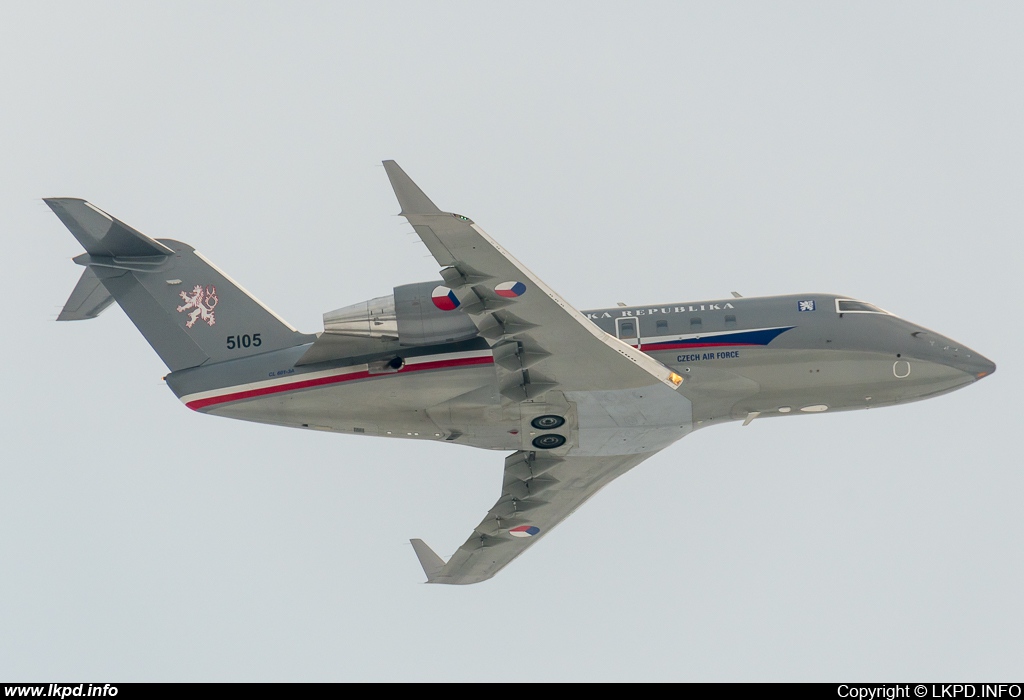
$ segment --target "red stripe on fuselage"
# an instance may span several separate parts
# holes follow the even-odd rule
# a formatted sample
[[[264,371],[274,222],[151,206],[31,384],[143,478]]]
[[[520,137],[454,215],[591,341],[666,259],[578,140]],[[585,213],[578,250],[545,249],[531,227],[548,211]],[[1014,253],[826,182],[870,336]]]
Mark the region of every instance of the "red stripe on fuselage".
[[[305,380],[299,379],[288,383],[229,393],[218,396],[199,399],[189,402],[185,405],[192,410],[197,410],[214,405],[280,393],[300,390],[362,379],[388,377],[411,372],[442,369],[494,363],[492,356],[444,360],[407,365],[397,372],[384,374],[371,374],[365,370],[348,374],[329,376]]]

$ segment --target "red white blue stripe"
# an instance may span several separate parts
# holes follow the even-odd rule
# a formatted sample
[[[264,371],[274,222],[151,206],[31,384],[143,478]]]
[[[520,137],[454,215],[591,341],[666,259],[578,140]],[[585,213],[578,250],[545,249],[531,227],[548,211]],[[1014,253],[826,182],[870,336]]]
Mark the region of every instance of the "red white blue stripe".
[[[350,381],[375,380],[400,376],[413,372],[492,364],[493,358],[491,350],[480,350],[419,356],[406,358],[404,366],[398,372],[383,374],[370,374],[367,364],[344,367],[335,369],[291,374],[284,377],[225,387],[181,396],[180,400],[189,408],[197,411],[223,404],[277,394],[317,388]]]

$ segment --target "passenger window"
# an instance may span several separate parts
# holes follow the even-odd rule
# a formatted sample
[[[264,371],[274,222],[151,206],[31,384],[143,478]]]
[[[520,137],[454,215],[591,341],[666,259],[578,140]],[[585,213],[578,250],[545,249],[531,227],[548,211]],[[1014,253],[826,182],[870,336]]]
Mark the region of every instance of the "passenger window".
[[[668,322],[665,320],[658,320],[656,323],[656,334],[663,335],[668,333]]]
[[[637,336],[635,321],[631,319],[627,320],[620,320],[619,324],[618,324],[619,338],[624,340],[631,339],[635,339]]]
[[[690,328],[691,332],[696,332],[701,330],[702,326],[702,322],[701,318],[697,317],[690,318]]]
[[[732,328],[736,327],[736,315],[725,315],[725,324],[726,328]]]

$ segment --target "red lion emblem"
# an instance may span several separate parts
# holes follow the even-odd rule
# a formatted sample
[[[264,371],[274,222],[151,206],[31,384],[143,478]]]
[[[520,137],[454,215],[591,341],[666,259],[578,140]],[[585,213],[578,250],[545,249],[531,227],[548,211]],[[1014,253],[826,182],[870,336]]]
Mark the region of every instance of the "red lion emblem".
[[[179,313],[193,308],[185,325],[190,328],[200,319],[206,322],[210,326],[215,325],[214,308],[218,302],[215,286],[208,284],[205,288],[201,285],[195,285],[190,296],[184,290],[178,294],[186,303],[176,308]]]

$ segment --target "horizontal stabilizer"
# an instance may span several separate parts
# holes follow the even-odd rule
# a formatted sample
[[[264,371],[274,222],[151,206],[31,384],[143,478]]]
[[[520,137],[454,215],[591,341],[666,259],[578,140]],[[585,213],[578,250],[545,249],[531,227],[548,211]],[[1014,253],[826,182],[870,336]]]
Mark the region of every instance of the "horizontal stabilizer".
[[[113,302],[113,298],[109,292],[103,285],[92,268],[86,268],[59,315],[57,321],[65,321],[84,320],[97,317],[103,311]]]
[[[445,565],[445,561],[438,556],[422,539],[411,539],[410,541],[429,582],[437,576],[441,572]]]
[[[113,257],[142,257],[174,255],[173,250],[107,214],[84,200],[75,198],[48,198],[44,200],[90,255]]]

